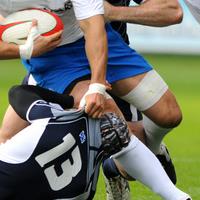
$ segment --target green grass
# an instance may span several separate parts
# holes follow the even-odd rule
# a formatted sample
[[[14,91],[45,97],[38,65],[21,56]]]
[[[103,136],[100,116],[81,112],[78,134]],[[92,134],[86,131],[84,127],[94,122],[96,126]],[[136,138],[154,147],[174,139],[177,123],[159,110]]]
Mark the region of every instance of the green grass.
[[[191,194],[194,200],[200,199],[200,171],[199,173],[200,165],[200,147],[199,149],[200,141],[200,119],[199,115],[200,111],[200,56],[186,56],[164,55],[145,55],[145,56],[158,72],[159,72],[169,85],[171,89],[175,94],[180,105],[184,116],[182,124],[168,135],[165,140],[169,148],[176,167],[178,179],[178,187]],[[21,82],[25,72],[22,66],[18,60],[14,60],[10,61],[0,61],[0,119],[2,119],[5,110],[7,106],[7,92],[10,86]],[[160,198],[155,195],[149,190],[137,182],[131,182],[131,191],[133,200],[160,200]],[[100,200],[105,199],[105,189],[102,176],[100,176],[95,200]]]

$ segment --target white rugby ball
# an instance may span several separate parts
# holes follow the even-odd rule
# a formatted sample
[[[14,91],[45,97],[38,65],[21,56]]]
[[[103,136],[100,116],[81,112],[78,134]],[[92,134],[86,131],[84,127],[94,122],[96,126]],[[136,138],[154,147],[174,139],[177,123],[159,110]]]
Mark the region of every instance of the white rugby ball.
[[[33,18],[34,19],[36,19],[38,23],[38,29],[40,34],[44,36],[47,36],[55,33],[61,30],[63,30],[64,26],[61,19],[54,13],[49,11],[40,9],[32,8],[33,9],[29,9],[16,12],[9,15],[1,22],[0,27],[0,40],[10,43],[20,44],[24,44],[25,42],[31,27]]]

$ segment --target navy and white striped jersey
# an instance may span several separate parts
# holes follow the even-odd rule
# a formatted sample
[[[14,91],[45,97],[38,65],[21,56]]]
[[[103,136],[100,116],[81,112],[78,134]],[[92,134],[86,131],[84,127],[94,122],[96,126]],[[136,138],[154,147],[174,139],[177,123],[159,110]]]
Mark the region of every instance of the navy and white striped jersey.
[[[32,124],[26,128],[5,143],[0,145],[0,200],[52,200],[56,199],[71,200],[81,200],[92,199],[96,189],[96,182],[97,182],[102,155],[100,150],[101,142],[101,137],[99,124],[99,120],[90,119],[83,111],[72,110],[64,111],[59,105],[48,103],[43,100],[37,100],[31,104],[27,110],[26,117]]]

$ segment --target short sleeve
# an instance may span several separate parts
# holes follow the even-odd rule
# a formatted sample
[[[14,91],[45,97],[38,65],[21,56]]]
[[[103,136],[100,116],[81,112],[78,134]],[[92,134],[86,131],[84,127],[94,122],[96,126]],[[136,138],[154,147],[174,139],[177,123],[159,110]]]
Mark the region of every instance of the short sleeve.
[[[72,0],[73,5],[76,18],[79,20],[85,19],[96,15],[103,14],[104,14],[104,11],[103,0]]]

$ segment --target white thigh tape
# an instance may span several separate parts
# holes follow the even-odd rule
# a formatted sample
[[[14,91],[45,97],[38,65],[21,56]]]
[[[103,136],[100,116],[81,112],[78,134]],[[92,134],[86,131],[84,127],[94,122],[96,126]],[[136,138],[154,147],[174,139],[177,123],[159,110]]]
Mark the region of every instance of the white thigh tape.
[[[147,110],[149,108],[155,104],[163,95],[167,90],[168,88],[167,84],[164,81],[160,76],[155,70],[150,70],[146,75],[135,88],[126,95],[122,97],[120,97],[129,103],[134,105],[138,110],[143,111]]]
[[[39,35],[38,29],[37,26],[33,26],[31,29],[26,42],[24,45],[21,45],[19,46],[20,56],[22,59],[26,59],[29,60],[31,58],[33,50],[34,45],[34,41]]]

